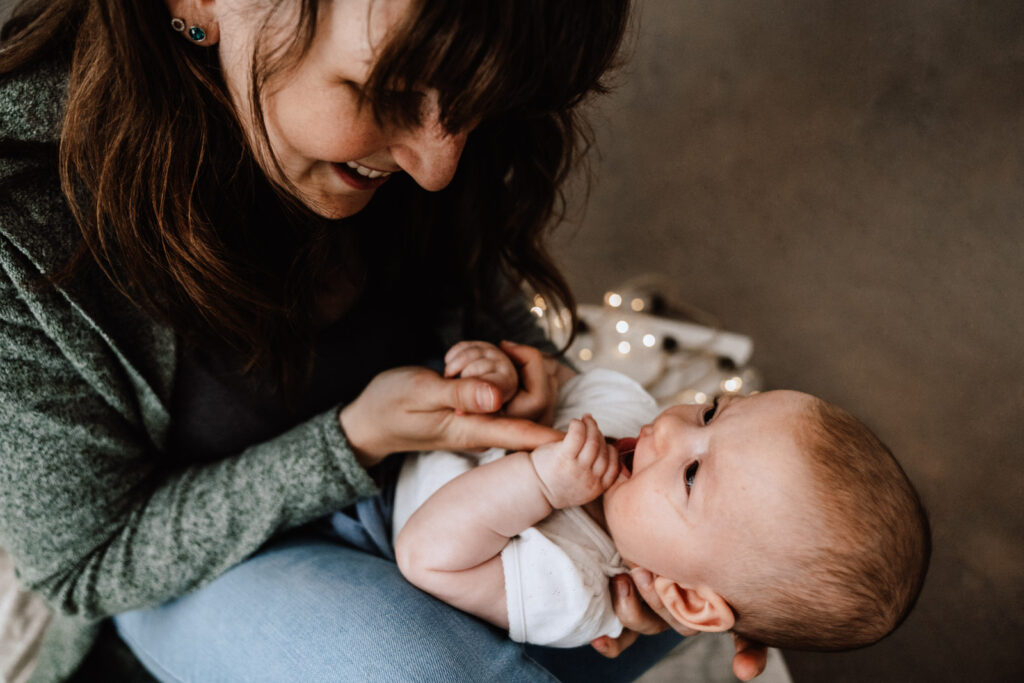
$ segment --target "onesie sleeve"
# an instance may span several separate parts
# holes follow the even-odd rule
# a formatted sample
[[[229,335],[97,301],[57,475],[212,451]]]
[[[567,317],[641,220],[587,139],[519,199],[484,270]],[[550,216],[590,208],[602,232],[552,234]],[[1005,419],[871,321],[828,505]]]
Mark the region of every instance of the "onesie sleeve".
[[[558,511],[510,541],[501,554],[504,572],[510,634],[513,640],[557,647],[573,647],[586,644],[600,636],[618,637],[623,627],[614,613],[608,582],[611,576],[626,571],[609,537],[578,507]],[[643,425],[654,419],[658,411],[657,403],[641,386],[629,377],[610,370],[596,369],[574,376],[561,389],[555,417],[555,428],[566,429],[570,420],[591,413],[606,436],[619,437],[636,435]]]
[[[481,460],[481,456],[477,454],[438,451],[409,453],[404,459],[395,485],[392,513],[392,544],[396,540],[400,532],[416,510],[444,485],[461,474],[474,468]],[[489,454],[488,461],[502,455],[503,451],[492,449],[485,454]]]
[[[601,562],[585,548],[564,541],[557,543],[534,527],[513,538],[501,553],[507,600],[510,638],[515,641],[554,647],[575,647],[583,645],[600,636],[619,637],[623,627],[615,615],[608,586],[608,577],[601,569]]]

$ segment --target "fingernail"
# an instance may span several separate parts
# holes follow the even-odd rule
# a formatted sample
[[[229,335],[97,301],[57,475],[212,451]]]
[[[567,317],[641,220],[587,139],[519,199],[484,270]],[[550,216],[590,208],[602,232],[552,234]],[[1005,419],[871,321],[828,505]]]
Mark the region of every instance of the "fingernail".
[[[630,596],[632,587],[632,582],[622,577],[615,580],[617,594],[622,598],[627,598]]]
[[[607,637],[601,637],[593,641],[593,646],[600,651],[604,651],[608,649],[608,641]]]
[[[480,386],[477,390],[477,395],[479,406],[482,410],[489,411],[494,410],[495,408],[494,392],[487,386]]]
[[[641,589],[646,590],[650,588],[652,581],[652,576],[650,572],[645,569],[640,568],[636,568],[630,571],[635,582]]]

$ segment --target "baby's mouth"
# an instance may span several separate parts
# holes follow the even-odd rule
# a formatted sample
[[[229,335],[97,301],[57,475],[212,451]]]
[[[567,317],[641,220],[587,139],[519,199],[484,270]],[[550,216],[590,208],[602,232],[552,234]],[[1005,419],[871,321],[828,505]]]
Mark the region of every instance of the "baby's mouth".
[[[627,478],[631,476],[632,472],[634,451],[638,439],[630,437],[617,440],[614,445],[619,453],[619,457],[621,468]]]

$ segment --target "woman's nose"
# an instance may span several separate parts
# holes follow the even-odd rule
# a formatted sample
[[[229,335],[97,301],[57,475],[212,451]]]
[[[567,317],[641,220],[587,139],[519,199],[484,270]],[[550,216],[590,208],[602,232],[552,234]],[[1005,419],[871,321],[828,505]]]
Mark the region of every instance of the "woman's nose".
[[[442,126],[438,116],[439,109],[435,93],[429,96],[421,124],[416,127],[407,129],[398,134],[391,146],[391,154],[394,161],[422,187],[429,191],[438,191],[447,186],[454,176],[468,136],[468,131],[450,135]]]

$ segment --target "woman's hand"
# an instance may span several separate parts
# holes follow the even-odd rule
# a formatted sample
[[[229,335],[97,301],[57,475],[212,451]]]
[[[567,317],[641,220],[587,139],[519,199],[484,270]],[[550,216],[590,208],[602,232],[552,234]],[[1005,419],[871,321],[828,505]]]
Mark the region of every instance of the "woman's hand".
[[[559,388],[576,373],[562,363],[533,347],[504,340],[500,346],[516,366],[519,376],[520,389],[506,407],[506,414],[513,417],[529,419],[544,425],[552,425]]]
[[[653,578],[649,572],[640,568],[633,568],[632,577],[624,574],[613,577],[612,595],[616,614],[625,627],[618,639],[603,637],[593,640],[591,645],[599,652],[608,657],[616,657],[634,642],[640,634],[657,634],[670,627],[685,636],[696,635],[696,631],[685,627],[674,620],[664,607],[653,586]],[[752,680],[765,669],[767,653],[765,646],[750,642],[734,634],[735,653],[732,664],[733,674],[742,681]]]
[[[415,450],[463,450],[496,447],[519,450],[531,450],[542,444],[559,440],[564,436],[561,432],[526,420],[488,415],[501,407],[501,392],[490,383],[476,378],[445,379],[431,370],[420,367],[401,367],[379,373],[355,400],[340,411],[339,421],[361,465],[370,467],[391,453]]]

